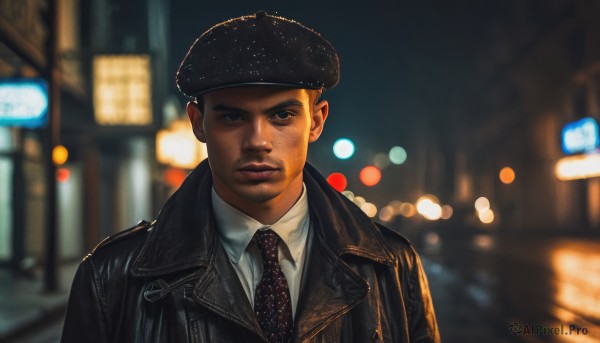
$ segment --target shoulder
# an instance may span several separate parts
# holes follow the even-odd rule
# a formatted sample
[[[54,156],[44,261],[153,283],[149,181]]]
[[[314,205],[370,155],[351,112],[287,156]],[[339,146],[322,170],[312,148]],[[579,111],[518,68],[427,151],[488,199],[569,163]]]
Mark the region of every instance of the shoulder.
[[[139,253],[145,242],[148,234],[153,228],[154,222],[140,221],[137,225],[109,236],[99,243],[83,260],[82,264],[86,263],[91,265],[97,275],[107,278],[113,278],[119,275],[128,274],[130,268]]]
[[[149,232],[152,228],[155,222],[150,222],[142,220],[134,226],[122,231],[116,233],[108,237],[103,240],[93,249],[92,254],[94,254],[104,249],[111,249],[106,247],[112,246],[116,244],[120,241],[125,240],[129,241],[137,239],[138,240],[143,239],[147,236],[143,233]]]
[[[105,239],[94,248],[92,252],[87,255],[80,264],[74,278],[70,292],[69,309],[66,314],[79,312],[97,316],[101,313],[106,325],[110,327],[113,322],[114,309],[119,309],[124,300],[126,295],[134,287],[141,288],[141,282],[133,283],[129,281],[131,265],[139,253],[146,239],[147,233],[151,228],[152,224],[141,220],[137,225],[128,229],[115,234]],[[70,323],[80,323],[80,317],[71,315]],[[104,323],[97,323],[100,327]]]
[[[386,245],[388,246],[395,256],[400,266],[409,270],[414,268],[416,264],[420,263],[418,255],[414,247],[408,239],[398,232],[392,229],[378,223],[375,223]]]

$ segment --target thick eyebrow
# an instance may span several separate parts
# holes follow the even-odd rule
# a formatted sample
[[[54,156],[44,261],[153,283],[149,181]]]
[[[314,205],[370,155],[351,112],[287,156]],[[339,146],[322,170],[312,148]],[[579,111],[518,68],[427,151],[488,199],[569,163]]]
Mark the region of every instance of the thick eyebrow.
[[[277,112],[276,111],[291,107],[303,107],[303,103],[296,99],[289,99],[267,109],[265,113]]]
[[[211,108],[215,111],[230,112],[241,112],[245,113],[248,112],[240,108],[235,107],[222,104],[218,104]]]
[[[265,113],[269,113],[284,109],[290,107],[303,107],[303,103],[296,99],[289,99],[273,106],[265,110]],[[249,111],[239,108],[223,104],[217,104],[212,108],[214,111],[231,112],[247,113]]]

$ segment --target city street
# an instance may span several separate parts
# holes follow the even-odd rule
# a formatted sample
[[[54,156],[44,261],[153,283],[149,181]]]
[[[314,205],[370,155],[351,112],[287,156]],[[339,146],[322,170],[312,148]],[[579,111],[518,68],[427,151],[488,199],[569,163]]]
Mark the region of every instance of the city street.
[[[528,237],[495,238],[491,235],[478,235],[465,239],[441,239],[436,233],[429,233],[422,248],[440,325],[442,338],[447,342],[600,342],[600,242],[582,239],[575,239]]]
[[[383,258],[380,245],[362,245],[365,216],[404,234],[417,250],[426,273],[443,343],[600,342],[600,47],[600,1],[541,0],[344,2],[226,1],[199,2],[156,0],[9,0],[0,2],[0,343],[59,343],[73,276],[81,259],[104,239],[162,213],[147,241],[165,244],[130,263],[119,257],[137,250],[137,240],[106,258],[106,273],[96,273],[96,286],[122,301],[158,294],[154,284],[120,281],[132,276],[174,278],[216,249],[193,237],[208,236],[193,230],[176,237],[172,226],[190,229],[207,222],[222,235],[246,226],[221,223],[218,218],[276,227],[296,205],[311,202],[310,219],[322,223],[323,236],[355,239],[363,256]],[[173,334],[172,313],[140,310],[139,303],[106,301],[107,327],[119,327],[126,340],[139,333],[141,321],[147,333]],[[398,285],[396,276],[390,285],[372,288],[378,307],[388,305],[413,310],[411,303],[386,294]],[[279,302],[280,326],[284,338],[293,334],[287,302]],[[90,322],[74,320],[71,341],[84,341]],[[388,341],[407,341],[405,329],[399,339],[382,324],[372,335]],[[314,272],[298,273],[296,247],[273,246],[294,255],[293,281]],[[361,324],[370,301],[345,314]],[[259,274],[242,278],[245,293],[255,292]],[[415,311],[405,311],[391,320],[415,324]],[[232,279],[226,278],[214,289],[227,290],[227,299],[241,295],[228,289]],[[298,255],[310,261],[318,250],[303,250],[300,239]],[[257,248],[247,253],[252,266],[260,267]],[[313,306],[309,296],[301,292],[292,301]],[[347,342],[348,331],[331,327],[332,334]],[[330,189],[342,194],[358,207],[345,206]],[[349,243],[331,245],[342,253],[356,249]],[[327,313],[327,306],[316,305],[305,313]],[[232,215],[218,215],[217,197]],[[401,284],[411,290],[419,288],[421,280]],[[75,311],[68,318],[90,317]],[[183,328],[196,336],[194,324]],[[345,235],[344,226],[359,229]]]

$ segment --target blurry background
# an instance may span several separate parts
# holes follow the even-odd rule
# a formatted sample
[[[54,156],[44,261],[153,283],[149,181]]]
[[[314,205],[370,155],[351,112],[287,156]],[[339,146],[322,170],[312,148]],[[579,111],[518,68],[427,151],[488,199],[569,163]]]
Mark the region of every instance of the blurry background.
[[[297,20],[323,34],[339,51],[342,69],[340,85],[324,95],[332,107],[323,137],[310,147],[309,160],[321,170],[333,186],[358,204],[368,215],[407,236],[421,254],[428,275],[443,339],[448,342],[493,342],[600,341],[600,84],[600,0],[394,1],[361,2],[323,1],[245,1],[87,0],[8,0],[0,2],[0,341],[27,342],[54,342],[58,339],[70,282],[78,262],[104,237],[136,224],[140,219],[152,220],[186,175],[207,153],[194,139],[185,114],[186,99],[178,93],[174,80],[179,63],[196,37],[217,22],[262,10]],[[542,328],[560,328],[560,334],[542,335]]]

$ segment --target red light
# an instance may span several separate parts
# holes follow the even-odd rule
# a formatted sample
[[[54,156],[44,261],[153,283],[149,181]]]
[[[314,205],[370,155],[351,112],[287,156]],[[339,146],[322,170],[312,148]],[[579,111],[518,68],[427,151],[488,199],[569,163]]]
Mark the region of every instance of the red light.
[[[183,171],[179,169],[174,168],[170,168],[164,173],[164,178],[167,184],[175,188],[178,188],[184,181],[187,176],[187,174]]]
[[[68,181],[70,177],[70,171],[66,168],[62,167],[64,168],[58,168],[56,171],[56,177],[57,181],[62,183]]]
[[[347,180],[345,176],[343,174],[339,173],[331,173],[327,178],[327,182],[336,190],[340,192],[344,191],[346,188],[347,184]]]
[[[381,179],[381,172],[377,167],[373,166],[367,166],[361,170],[359,177],[361,182],[365,185],[368,186],[373,186],[379,183]]]

